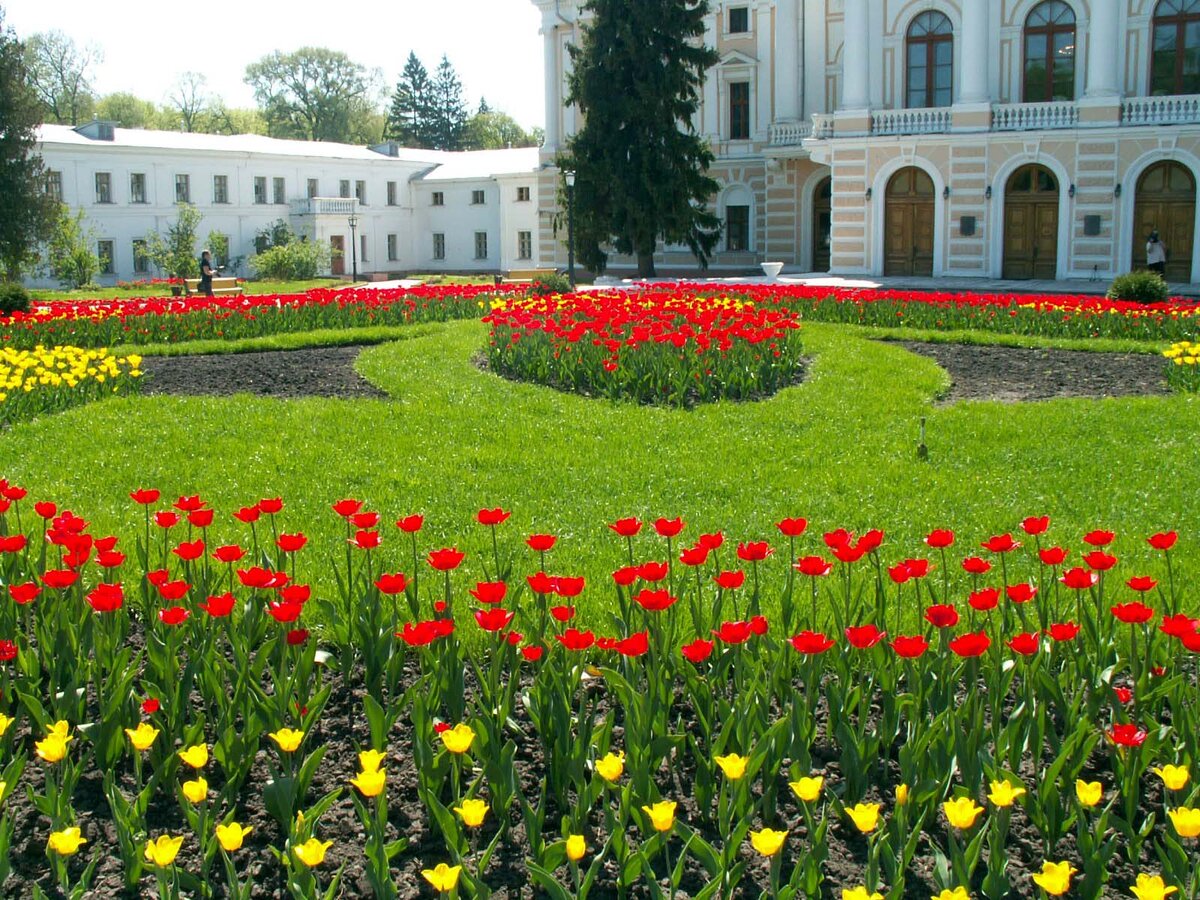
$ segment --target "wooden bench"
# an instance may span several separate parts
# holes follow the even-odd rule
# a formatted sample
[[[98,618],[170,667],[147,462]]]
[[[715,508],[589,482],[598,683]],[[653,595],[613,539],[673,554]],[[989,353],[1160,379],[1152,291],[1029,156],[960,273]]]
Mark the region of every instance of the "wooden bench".
[[[236,277],[213,277],[212,282],[212,292],[214,296],[233,295],[240,295],[244,293],[244,288],[237,284]],[[189,278],[184,281],[185,295],[190,296],[199,293],[200,278]]]

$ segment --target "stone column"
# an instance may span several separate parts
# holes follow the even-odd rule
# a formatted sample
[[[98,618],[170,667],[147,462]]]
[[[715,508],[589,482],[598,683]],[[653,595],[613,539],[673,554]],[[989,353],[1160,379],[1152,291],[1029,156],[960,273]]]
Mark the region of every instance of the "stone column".
[[[774,67],[776,82],[776,98],[775,119],[781,121],[796,121],[800,116],[799,31],[799,0],[778,0],[776,7]]]
[[[545,136],[543,151],[553,152],[558,150],[560,142],[560,117],[562,109],[562,92],[564,87],[558,64],[558,50],[557,19],[553,12],[548,10],[544,14],[541,32],[544,39],[544,61],[545,119]]]
[[[960,90],[957,102],[964,104],[981,104],[989,102],[989,60],[993,54],[989,34],[989,0],[968,0],[964,4],[962,29]]]
[[[1115,2],[1092,3],[1092,17],[1087,32],[1089,37],[1088,48],[1087,81],[1085,96],[1089,98],[1112,98],[1120,96],[1119,75],[1122,67],[1118,58],[1119,30],[1119,4]]]
[[[845,8],[843,28],[844,43],[842,53],[843,83],[839,110],[866,110],[869,106],[869,65],[871,53],[869,43],[868,0],[845,0]]]

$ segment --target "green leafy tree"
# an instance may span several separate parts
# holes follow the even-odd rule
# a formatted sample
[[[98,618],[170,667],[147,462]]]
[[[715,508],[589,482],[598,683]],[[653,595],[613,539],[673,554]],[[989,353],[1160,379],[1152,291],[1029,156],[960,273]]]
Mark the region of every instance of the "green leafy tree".
[[[500,149],[510,147],[526,147],[537,146],[536,139],[522,128],[512,117],[502,112],[488,109],[477,113],[467,122],[464,133],[463,150]]]
[[[156,232],[146,236],[146,256],[160,271],[171,277],[190,278],[198,276],[198,255],[196,245],[197,230],[202,217],[194,205],[180,202],[176,221],[168,227],[166,238]]]
[[[373,98],[376,93],[375,76],[344,53],[323,48],[305,47],[291,53],[274,52],[247,67],[245,80],[254,90],[255,98],[273,136],[311,140],[356,143],[376,141],[380,136]]]
[[[410,52],[393,94],[385,131],[386,138],[407,147],[430,148],[434,147],[433,83],[426,68],[414,52]]]
[[[38,247],[51,237],[59,216],[58,203],[45,192],[46,173],[41,157],[34,152],[42,112],[37,95],[30,85],[26,54],[12,32],[4,26],[3,12],[0,8],[0,266],[7,277],[14,280],[36,263]]]
[[[637,258],[639,276],[654,275],[653,254],[658,240],[686,244],[704,268],[720,236],[719,219],[705,206],[719,187],[706,173],[715,156],[693,126],[706,70],[718,62],[718,54],[703,43],[708,0],[586,0],[582,9],[594,18],[583,26],[582,45],[569,47],[574,64],[567,102],[579,105],[585,125],[570,141],[560,165],[575,169],[575,244],[583,265],[599,273],[607,266],[606,245]]]
[[[162,120],[159,109],[151,102],[137,97],[129,93],[120,92],[106,95],[98,100],[95,105],[95,113],[100,119],[113,122],[124,128],[159,128],[166,124]]]
[[[95,100],[91,82],[92,70],[104,57],[97,46],[78,47],[73,40],[61,31],[54,30],[32,35],[24,45],[31,83],[43,107],[45,120],[54,123],[75,126],[92,115]]]
[[[53,231],[48,242],[46,256],[50,275],[68,289],[79,289],[92,283],[103,262],[94,250],[96,244],[94,231],[86,224],[83,211],[79,209],[73,216],[65,204],[60,204]]]
[[[443,55],[433,80],[433,145],[436,149],[453,151],[462,149],[464,134],[468,119],[461,81],[447,56]]]

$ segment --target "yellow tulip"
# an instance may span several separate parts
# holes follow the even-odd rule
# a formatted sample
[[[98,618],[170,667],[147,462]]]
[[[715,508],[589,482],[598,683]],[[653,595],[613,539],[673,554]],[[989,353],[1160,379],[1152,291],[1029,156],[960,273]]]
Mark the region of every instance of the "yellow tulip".
[[[209,752],[206,744],[198,744],[179,751],[178,754],[182,761],[194,769],[198,769],[202,768],[207,764],[209,757]]]
[[[852,888],[843,888],[842,893],[842,900],[883,900],[883,895],[877,892],[870,892],[863,886]]]
[[[1139,900],[1164,900],[1169,895],[1178,891],[1178,887],[1165,885],[1164,881],[1160,875],[1151,876],[1143,873],[1137,876],[1136,885],[1130,889],[1132,894]]]
[[[369,750],[361,751],[358,756],[361,769],[365,773],[372,772],[378,770],[386,760],[386,753],[371,749]]]
[[[449,866],[445,863],[439,863],[435,868],[422,870],[423,877],[438,891],[444,893],[451,891],[456,887],[461,870],[461,866]]]
[[[281,752],[287,753],[291,753],[297,750],[304,736],[304,732],[285,727],[267,735],[277,744]]]
[[[132,729],[126,728],[125,731],[132,746],[138,751],[144,751],[150,748],[159,734],[159,730],[146,722],[140,722],[136,729]]]
[[[172,837],[164,833],[155,840],[148,841],[144,850],[144,858],[146,862],[159,867],[166,867],[172,865],[184,840],[184,836]]]
[[[718,764],[727,778],[734,781],[741,779],[745,774],[749,758],[741,756],[737,754],[728,754],[730,755],[714,757],[714,761]]]
[[[88,842],[82,836],[80,828],[72,826],[60,831],[51,832],[46,847],[61,856],[70,856],[77,852],[80,846]]]
[[[966,797],[960,797],[953,800],[943,802],[943,809],[949,823],[952,827],[962,830],[970,829],[975,823],[980,814],[984,811],[982,807],[978,806],[972,798]]]
[[[67,743],[74,738],[70,736],[65,736],[52,732],[35,744],[36,754],[45,761],[52,764],[60,761],[67,755]]]
[[[360,772],[357,777],[350,779],[350,784],[354,786],[366,797],[374,797],[379,795],[385,787],[386,777],[385,771],[377,768]]]
[[[14,719],[4,714],[0,713],[0,736],[3,736],[14,721]]]
[[[751,830],[750,835],[751,843],[756,852],[766,857],[771,857],[780,851],[786,839],[788,832],[765,828],[756,832]]]
[[[443,744],[448,751],[455,754],[462,754],[468,751],[476,735],[469,725],[460,722],[452,728],[442,732],[441,737]]]
[[[1027,793],[1024,787],[1013,783],[1007,780],[990,781],[991,790],[988,795],[989,800],[997,807],[1011,807],[1017,799]]]
[[[1032,874],[1033,881],[1048,894],[1058,896],[1066,893],[1070,887],[1070,879],[1078,870],[1065,861],[1056,863],[1044,861],[1042,873]]]
[[[206,779],[202,777],[198,777],[197,779],[184,782],[182,789],[185,796],[191,803],[198,804],[202,802],[207,798],[208,792],[208,787]]]
[[[467,827],[480,827],[489,808],[488,803],[479,799],[464,799],[460,807],[454,807],[454,811],[458,813]]]
[[[569,860],[573,862],[577,862],[582,859],[587,850],[586,842],[583,835],[569,835],[566,841],[566,853]]]
[[[1168,810],[1168,814],[1176,830],[1181,837],[1188,838],[1195,838],[1200,836],[1200,808],[1180,807],[1172,810]]]
[[[867,804],[859,803],[852,807],[846,808],[846,812],[860,832],[867,834],[871,833],[878,827],[880,816],[880,804],[874,803]]]
[[[293,851],[296,857],[306,866],[310,868],[320,865],[324,861],[327,851],[332,845],[332,841],[321,842],[316,837],[311,837],[303,843],[294,847]]]
[[[1099,782],[1086,782],[1081,779],[1077,779],[1075,786],[1076,794],[1078,801],[1085,807],[1093,807],[1099,804],[1103,797],[1103,785]]]
[[[970,896],[966,889],[960,886],[953,889],[954,890],[946,889],[942,890],[939,894],[932,897],[931,900],[970,900]]]
[[[244,827],[236,822],[232,822],[227,825],[223,824],[218,824],[215,829],[217,838],[222,848],[229,853],[241,849],[245,837],[252,832],[253,827]]]
[[[1189,780],[1189,771],[1185,766],[1166,765],[1161,768],[1153,768],[1152,772],[1160,777],[1167,789],[1175,791],[1182,790],[1187,784]]]
[[[823,788],[824,779],[822,776],[802,777],[796,781],[788,783],[798,799],[807,803],[814,802],[819,799]]]
[[[899,784],[895,790],[895,800],[897,806],[905,806],[909,801],[909,794],[910,790],[908,784]]]
[[[667,832],[673,828],[677,803],[673,801],[660,801],[651,806],[642,806],[642,810],[650,817],[653,828],[659,832]]]
[[[623,750],[617,754],[609,753],[595,763],[595,771],[608,782],[616,782],[622,777],[624,770],[625,754]]]

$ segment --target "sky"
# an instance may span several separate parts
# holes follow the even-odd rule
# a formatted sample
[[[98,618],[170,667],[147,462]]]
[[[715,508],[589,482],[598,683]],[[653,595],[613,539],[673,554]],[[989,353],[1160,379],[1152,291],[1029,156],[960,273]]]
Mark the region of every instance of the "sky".
[[[543,60],[539,13],[529,0],[398,0],[349,4],[301,0],[208,0],[194,4],[145,0],[118,0],[110,4],[87,0],[0,0],[6,22],[22,39],[39,31],[62,30],[79,45],[96,44],[105,57],[94,73],[95,93],[129,92],[157,103],[165,102],[180,72],[194,71],[206,76],[208,91],[223,98],[228,106],[253,107],[253,93],[243,81],[245,66],[274,51],[319,46],[342,51],[369,69],[379,69],[389,94],[410,51],[414,51],[432,73],[445,52],[461,78],[469,109],[474,111],[482,95],[492,108],[506,112],[525,128],[544,124]]]

